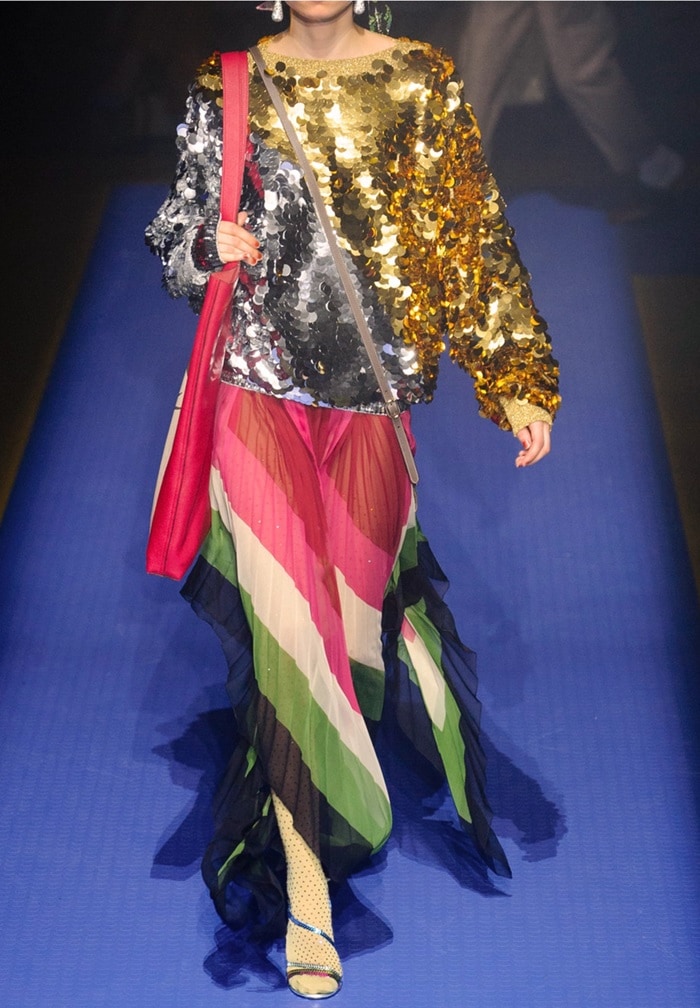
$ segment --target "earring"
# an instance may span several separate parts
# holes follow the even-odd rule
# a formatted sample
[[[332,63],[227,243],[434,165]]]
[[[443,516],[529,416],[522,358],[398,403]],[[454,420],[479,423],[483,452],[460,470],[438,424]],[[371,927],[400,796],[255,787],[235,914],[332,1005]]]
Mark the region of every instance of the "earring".
[[[373,2],[369,16],[369,30],[384,34],[389,34],[392,21],[392,16],[389,4],[384,4],[382,10],[378,2]]]
[[[354,7],[354,15],[360,15],[364,13],[366,5],[364,0],[355,0]]]
[[[273,21],[277,23],[282,21],[284,17],[283,7],[282,0],[275,0],[273,5],[271,17]]]

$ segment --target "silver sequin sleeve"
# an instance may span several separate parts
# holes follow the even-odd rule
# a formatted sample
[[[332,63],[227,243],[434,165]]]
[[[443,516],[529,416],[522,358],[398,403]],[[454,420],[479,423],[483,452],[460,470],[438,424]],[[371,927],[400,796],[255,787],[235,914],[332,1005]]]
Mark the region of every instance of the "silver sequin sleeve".
[[[167,197],[146,229],[145,239],[148,246],[160,259],[163,265],[162,283],[172,297],[185,297],[197,313],[201,308],[209,274],[223,265],[216,251],[216,230],[220,213],[221,134],[220,91],[208,89],[200,76],[192,87],[187,102],[185,121],[177,129],[177,145],[179,156],[175,174]]]

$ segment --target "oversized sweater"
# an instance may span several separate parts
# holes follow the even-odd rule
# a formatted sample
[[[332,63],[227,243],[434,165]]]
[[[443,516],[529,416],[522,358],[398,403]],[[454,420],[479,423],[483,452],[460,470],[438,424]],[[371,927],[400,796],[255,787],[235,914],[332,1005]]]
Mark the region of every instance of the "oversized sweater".
[[[529,276],[521,261],[498,188],[483,158],[478,128],[450,58],[426,43],[390,39],[386,50],[362,57],[322,61],[279,56],[262,41],[263,54],[313,168],[377,348],[395,394],[403,407],[433,398],[443,350],[472,376],[480,412],[503,428],[516,430],[533,420],[553,417],[559,405],[558,372],[544,322],[534,307]],[[243,262],[228,334],[223,380],[249,389],[319,406],[379,412],[385,408],[299,165],[251,57],[250,64],[249,135],[241,203],[249,227],[261,243],[262,260],[254,266]],[[216,250],[222,158],[222,86],[219,54],[215,53],[200,69],[190,89],[185,122],[178,129],[179,164],[169,194],[146,231],[146,242],[163,262],[163,281],[171,296],[186,298],[196,312],[201,306],[209,274],[222,266]]]

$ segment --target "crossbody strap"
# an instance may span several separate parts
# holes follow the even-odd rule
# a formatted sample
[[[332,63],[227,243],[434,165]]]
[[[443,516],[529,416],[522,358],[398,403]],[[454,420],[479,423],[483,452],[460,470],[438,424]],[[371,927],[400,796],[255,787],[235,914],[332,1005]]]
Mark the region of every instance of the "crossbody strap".
[[[323,228],[343,287],[385,403],[386,409],[394,428],[410,480],[414,486],[418,483],[418,473],[402,421],[400,408],[387,378],[386,373],[371,335],[348,270],[343,258],[314,172],[307,158],[297,134],[289,119],[283,102],[265,66],[264,60],[258,46],[253,46],[250,51],[302,169],[310,192],[315,203],[318,217]]]

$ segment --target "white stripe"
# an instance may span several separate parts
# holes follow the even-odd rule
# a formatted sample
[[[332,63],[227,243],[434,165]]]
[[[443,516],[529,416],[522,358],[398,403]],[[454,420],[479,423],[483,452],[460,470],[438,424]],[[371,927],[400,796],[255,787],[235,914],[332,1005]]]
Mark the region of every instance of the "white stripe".
[[[440,731],[444,726],[446,716],[445,685],[442,673],[435,663],[422,638],[416,631],[409,618],[405,615],[404,619],[414,630],[415,636],[413,640],[409,640],[407,636],[403,638],[418,680],[422,696],[427,710],[431,720]]]
[[[369,667],[384,671],[381,637],[381,612],[364,602],[348,585],[341,570],[336,567],[336,575],[349,651],[352,659]]]
[[[230,510],[219,472],[212,468],[210,487],[211,503],[217,506],[223,523],[233,538],[237,556],[241,558],[238,576],[241,588],[250,595],[255,613],[281,647],[292,659],[309,682],[309,689],[331,724],[336,728],[342,741],[366,769],[383,793],[387,794],[385,781],[362,715],[352,707],[328,665],[323,640],[312,619],[308,604],[285,569],[269,552],[246,524]],[[246,575],[252,580],[245,584]]]
[[[381,636],[381,623],[382,613],[363,601],[348,584],[342,571],[336,567],[336,578],[350,654],[354,660],[371,668],[384,671],[384,664]],[[406,522],[394,558],[394,565],[400,554],[407,532],[415,523],[415,499],[412,495]]]

